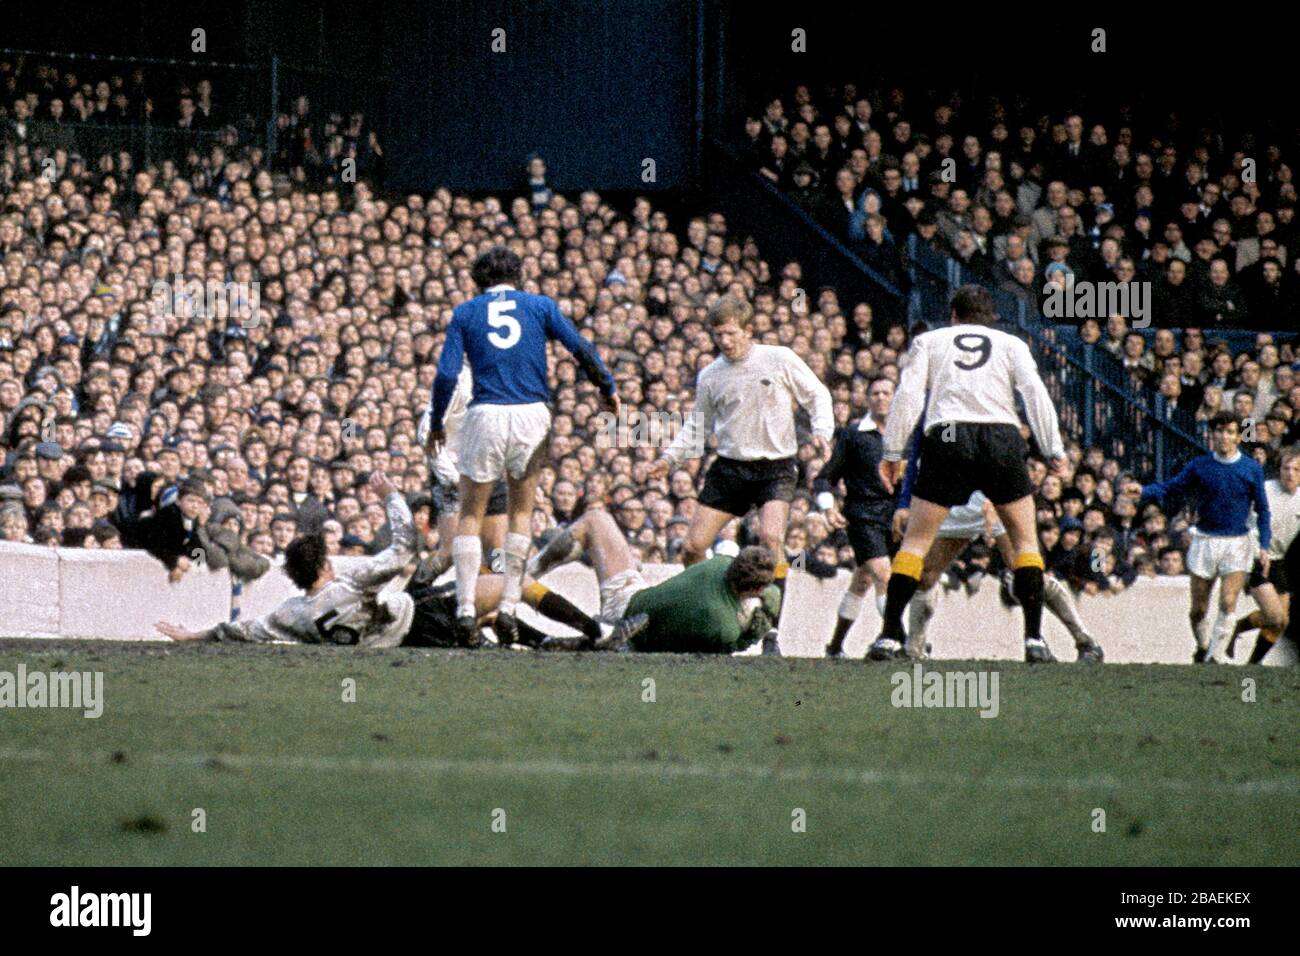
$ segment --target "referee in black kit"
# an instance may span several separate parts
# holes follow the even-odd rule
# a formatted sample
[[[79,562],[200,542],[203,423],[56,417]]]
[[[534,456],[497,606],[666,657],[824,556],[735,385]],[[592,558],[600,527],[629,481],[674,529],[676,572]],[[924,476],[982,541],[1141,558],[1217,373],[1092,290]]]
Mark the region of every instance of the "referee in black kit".
[[[868,392],[868,415],[842,428],[836,436],[832,456],[814,481],[818,508],[827,513],[832,526],[845,526],[856,564],[850,584],[840,603],[835,629],[825,651],[828,657],[843,657],[843,642],[860,613],[867,593],[874,582],[878,609],[883,616],[892,556],[898,544],[891,537],[892,517],[896,507],[897,493],[886,489],[878,473],[883,451],[882,430],[894,399],[895,385],[889,378],[880,377],[871,383]],[[845,490],[843,515],[834,506],[834,493],[842,480]]]

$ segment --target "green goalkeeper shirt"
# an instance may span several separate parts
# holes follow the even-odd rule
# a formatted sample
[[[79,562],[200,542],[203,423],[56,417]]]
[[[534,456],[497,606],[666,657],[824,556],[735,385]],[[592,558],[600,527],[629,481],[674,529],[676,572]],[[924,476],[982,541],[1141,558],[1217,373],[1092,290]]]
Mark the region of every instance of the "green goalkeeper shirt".
[[[647,628],[632,641],[637,651],[697,653],[728,653],[745,649],[761,637],[778,619],[781,596],[774,584],[763,592],[760,607],[746,623],[741,602],[728,586],[725,575],[733,558],[719,556],[692,566],[672,578],[634,594],[625,616],[647,613],[650,618]]]

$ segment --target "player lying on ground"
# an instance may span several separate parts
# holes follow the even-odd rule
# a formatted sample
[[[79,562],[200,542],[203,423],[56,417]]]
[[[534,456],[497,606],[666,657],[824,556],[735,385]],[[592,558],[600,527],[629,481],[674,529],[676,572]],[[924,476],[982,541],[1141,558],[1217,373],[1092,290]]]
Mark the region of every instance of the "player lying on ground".
[[[467,365],[462,370],[443,421],[445,439],[439,454],[430,457],[430,469],[433,479],[431,498],[437,517],[436,524],[439,536],[439,549],[427,569],[434,579],[452,566],[452,543],[457,533],[460,509],[458,457],[460,430],[472,395],[473,379],[471,370]],[[480,527],[481,554],[490,555],[502,549],[507,529],[507,489],[503,479],[494,483]],[[426,406],[417,426],[417,441],[422,448],[429,445],[431,406]],[[493,561],[484,562],[490,567]]]
[[[1257,556],[1263,577],[1269,577],[1272,526],[1262,468],[1253,458],[1242,455],[1238,448],[1241,438],[1240,423],[1231,412],[1217,414],[1212,421],[1212,453],[1195,458],[1172,479],[1143,486],[1134,480],[1127,483],[1123,492],[1138,498],[1138,505],[1148,500],[1162,505],[1169,496],[1194,495],[1197,515],[1186,562],[1191,581],[1191,604],[1189,616],[1195,642],[1194,663],[1215,663],[1214,652],[1228,638],[1238,599]],[[1210,595],[1216,580],[1220,581],[1219,610],[1211,633],[1205,628]],[[1247,522],[1254,506],[1259,540],[1254,542]]]
[[[702,560],[724,526],[734,517],[745,517],[753,507],[759,509],[760,541],[777,557],[776,582],[782,590],[789,565],[784,560],[786,526],[798,476],[796,457],[799,449],[793,412],[796,404],[809,413],[817,455],[827,457],[834,428],[833,405],[829,390],[798,355],[785,346],[757,344],[752,339],[753,309],[745,299],[729,295],[716,301],[709,311],[709,325],[720,356],[698,374],[695,403],[679,434],[650,469],[651,477],[664,478],[687,457],[703,457],[706,440],[716,434],[718,456],[708,470],[686,538],[682,561],[687,567]],[[763,654],[780,654],[775,629],[763,638]]]
[[[996,515],[996,511],[982,493],[976,492],[966,504],[953,508],[940,527],[935,541],[926,557],[919,588],[909,604],[906,650],[909,657],[918,658],[929,656],[924,634],[935,611],[938,580],[969,544],[988,531],[1009,568],[1015,557],[1010,538]],[[1078,662],[1101,663],[1104,659],[1102,648],[1088,633],[1067,586],[1049,574],[1044,574],[1044,605],[1067,629],[1075,641]],[[895,527],[900,536],[907,521],[909,496],[906,484],[900,499],[901,506],[895,517]],[[1006,590],[1013,594],[1014,582]]]
[[[1266,482],[1265,491],[1269,504],[1272,526],[1269,571],[1264,575],[1260,562],[1255,561],[1247,587],[1260,608],[1237,621],[1226,652],[1229,657],[1234,656],[1236,641],[1246,631],[1258,628],[1260,632],[1249,659],[1252,664],[1261,663],[1289,624],[1290,582],[1300,580],[1300,511],[1300,448],[1290,447],[1282,452],[1278,478]]]
[[[548,405],[551,395],[547,379],[547,341],[556,338],[568,349],[600,391],[602,403],[617,417],[620,404],[613,378],[590,342],[581,337],[551,298],[517,291],[522,267],[520,257],[502,245],[480,254],[472,268],[472,279],[482,294],[456,307],[442,348],[432,394],[428,450],[438,455],[446,441],[445,416],[466,358],[473,372],[473,394],[460,431],[459,470],[461,477],[460,514],[452,550],[459,610],[457,627],[468,642],[476,626],[474,588],[482,558],[480,530],[494,484],[504,476],[507,484],[508,529],[502,549],[504,586],[494,631],[505,645],[514,641],[516,607],[522,593],[524,569],[531,543],[530,526],[539,469],[544,461],[551,420]]]
[[[860,613],[867,590],[875,584],[877,607],[883,618],[893,543],[890,532],[890,522],[895,509],[895,494],[885,488],[878,473],[883,450],[882,431],[894,397],[894,384],[890,379],[881,377],[871,383],[868,393],[869,414],[840,430],[830,459],[818,475],[815,484],[818,506],[830,515],[832,525],[845,524],[855,561],[853,576],[839,606],[836,627],[826,649],[827,656],[841,657],[843,642]],[[842,517],[834,507],[833,491],[842,480],[846,490]]]
[[[455,629],[456,603],[454,585],[433,586],[428,577],[417,572],[405,590],[381,594],[384,586],[401,574],[413,559],[416,536],[409,508],[401,494],[381,471],[373,473],[370,486],[383,496],[393,538],[389,547],[354,570],[336,575],[321,534],[297,537],[286,549],[285,572],[305,594],[291,597],[270,613],[253,620],[220,623],[204,631],[191,631],[163,621],[155,625],[160,633],[177,641],[204,640],[354,644],[371,647],[418,646],[448,646],[458,643]],[[604,634],[599,625],[561,596],[532,581],[524,588],[528,602],[543,614],[595,638]],[[485,622],[499,600],[504,583],[501,575],[484,575],[476,581],[476,617]],[[538,646],[547,635],[521,624],[524,639]],[[477,646],[482,640],[476,629],[472,634],[467,646]]]
[[[889,660],[905,655],[902,613],[920,584],[926,557],[950,508],[967,503],[976,490],[985,493],[1011,537],[1014,592],[1024,612],[1025,657],[1030,663],[1054,660],[1041,634],[1045,564],[1039,552],[1031,482],[1024,464],[1029,452],[1021,433],[1016,397],[1023,399],[1031,432],[1059,475],[1064,471],[1065,456],[1055,409],[1024,341],[991,327],[998,320],[990,293],[978,286],[966,285],[953,295],[949,327],[924,333],[914,340],[885,430],[881,478],[887,489],[893,490],[901,476],[903,453],[923,413],[926,423],[915,490],[903,540],[892,564],[883,630],[868,652],[869,660]]]
[[[529,561],[527,573],[537,579],[556,567],[587,554],[600,585],[600,611],[596,620],[611,625],[628,622],[623,631],[598,644],[597,649],[633,650],[645,652],[730,653],[746,649],[775,627],[780,611],[780,593],[773,583],[776,563],[771,550],[760,546],[744,547],[735,558],[720,556],[696,564],[662,583],[650,586],[640,572],[629,545],[612,517],[605,511],[592,511],[559,532]],[[550,638],[543,647],[547,649],[591,649],[591,642]]]

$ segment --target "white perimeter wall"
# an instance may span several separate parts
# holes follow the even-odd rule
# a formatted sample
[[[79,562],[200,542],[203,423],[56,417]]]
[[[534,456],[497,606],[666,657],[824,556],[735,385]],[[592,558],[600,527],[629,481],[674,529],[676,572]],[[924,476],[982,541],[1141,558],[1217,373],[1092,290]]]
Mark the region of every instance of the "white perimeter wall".
[[[192,570],[177,584],[169,584],[162,565],[144,552],[59,549],[0,542],[0,636],[44,638],[158,639],[153,623],[164,620],[190,628],[205,628],[230,617],[230,579],[226,571]],[[1188,595],[1187,578],[1140,580],[1133,588],[1115,597],[1080,597],[1082,618],[1105,650],[1108,662],[1189,663],[1193,646],[1187,619]],[[1022,656],[1020,612],[1001,605],[996,581],[986,578],[977,594],[943,591],[928,634],[937,659],[1018,659]],[[788,656],[820,656],[835,622],[837,607],[850,577],[845,571],[831,581],[792,571],[780,628],[782,650]],[[245,585],[239,599],[242,618],[259,616],[297,592],[275,566],[259,580]],[[600,601],[593,571],[572,563],[545,576],[544,582],[591,614]],[[845,645],[849,656],[860,656],[879,629],[879,615],[870,599]],[[1050,614],[1045,614],[1045,637],[1059,659],[1074,659],[1072,640]],[[1266,664],[1294,664],[1295,654],[1285,642],[1267,657]],[[642,569],[652,583],[677,573],[679,566],[659,565]],[[1238,643],[1236,661],[1244,662],[1254,644],[1253,633]],[[565,631],[561,626],[539,620],[526,608],[521,616],[556,634]],[[1253,610],[1255,602],[1244,596],[1237,613]],[[361,558],[335,558],[340,569]]]

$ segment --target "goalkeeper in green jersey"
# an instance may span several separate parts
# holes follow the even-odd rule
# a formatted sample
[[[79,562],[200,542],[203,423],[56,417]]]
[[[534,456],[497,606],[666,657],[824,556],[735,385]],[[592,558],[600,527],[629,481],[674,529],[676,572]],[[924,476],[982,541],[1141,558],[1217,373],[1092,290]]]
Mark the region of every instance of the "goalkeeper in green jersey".
[[[556,567],[586,554],[595,569],[600,587],[600,612],[596,619],[604,624],[623,626],[600,640],[550,638],[542,647],[553,650],[609,649],[647,652],[730,653],[746,649],[778,624],[780,593],[773,583],[776,560],[766,547],[744,547],[736,557],[717,557],[694,565],[666,581],[651,586],[644,578],[620,529],[607,512],[595,510],[560,531],[530,560],[526,573],[535,580]]]

